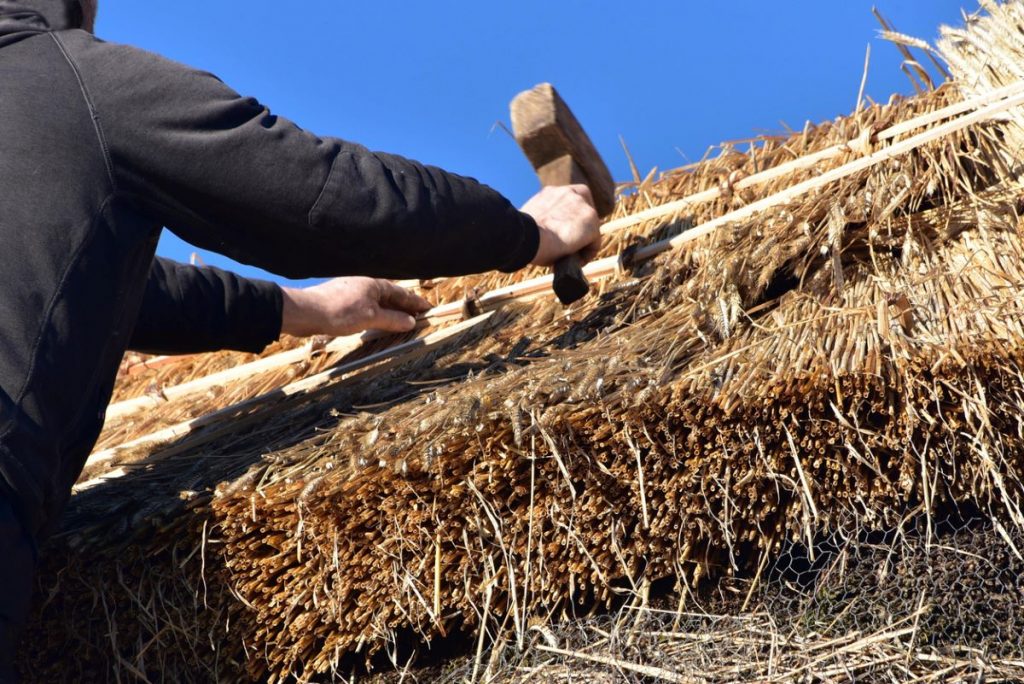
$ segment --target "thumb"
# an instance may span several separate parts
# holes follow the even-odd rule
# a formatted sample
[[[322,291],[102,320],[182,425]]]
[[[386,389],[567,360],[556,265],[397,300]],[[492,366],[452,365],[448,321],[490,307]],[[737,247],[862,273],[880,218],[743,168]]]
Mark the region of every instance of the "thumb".
[[[408,332],[414,330],[416,326],[416,321],[413,316],[403,311],[385,308],[380,308],[376,316],[369,327],[388,332]]]

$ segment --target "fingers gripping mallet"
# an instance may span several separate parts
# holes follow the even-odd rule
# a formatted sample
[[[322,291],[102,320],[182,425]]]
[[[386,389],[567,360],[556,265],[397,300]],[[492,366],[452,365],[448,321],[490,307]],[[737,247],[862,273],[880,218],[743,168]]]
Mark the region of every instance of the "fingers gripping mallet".
[[[552,85],[545,83],[516,95],[511,104],[511,117],[514,136],[535,170],[543,186],[578,184],[586,184],[590,189],[598,215],[603,218],[613,211],[615,196],[615,184],[607,167],[577,120]],[[590,288],[582,270],[582,261],[577,254],[560,259],[554,266],[553,289],[562,303],[568,305],[585,296]]]

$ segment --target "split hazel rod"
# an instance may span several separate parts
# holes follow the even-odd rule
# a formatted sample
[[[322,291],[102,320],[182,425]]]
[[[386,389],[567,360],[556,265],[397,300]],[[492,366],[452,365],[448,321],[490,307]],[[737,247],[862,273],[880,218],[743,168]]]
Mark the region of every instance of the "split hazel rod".
[[[1018,94],[1003,100],[993,103],[866,156],[848,163],[784,190],[738,209],[662,242],[655,243],[637,250],[635,258],[639,260],[647,259],[711,233],[729,223],[747,219],[766,209],[789,202],[801,196],[835,181],[839,180],[911,151],[923,145],[959,131],[967,127],[984,121],[1010,108],[1024,104],[1024,88]]]
[[[106,421],[115,420],[148,409],[157,407],[169,401],[199,393],[208,389],[299,362],[310,357],[316,351],[307,343],[301,347],[283,352],[173,386],[162,389],[159,397],[146,395],[122,401],[111,405],[106,412]],[[334,338],[321,351],[326,354],[346,354],[356,350],[366,341],[379,338],[381,334],[371,334],[366,333]]]
[[[187,437],[201,429],[223,422],[236,426],[242,421],[235,418],[238,411],[256,407],[271,401],[280,400],[307,393],[320,388],[351,373],[357,372],[373,364],[398,357],[405,352],[415,353],[429,350],[446,341],[483,323],[492,316],[494,312],[489,312],[429,334],[424,337],[401,343],[365,357],[339,366],[197,418],[192,419],[93,454],[88,459],[84,467],[93,466],[113,459],[129,450]],[[211,430],[211,434],[201,434],[187,446],[198,446],[220,435],[219,431]]]
[[[1024,81],[1017,81],[1006,86],[989,92],[981,96],[959,102],[895,125],[878,133],[875,139],[880,142],[888,141],[914,130],[979,108],[990,103],[1024,92]],[[800,157],[737,181],[733,186],[735,190],[747,189],[803,169],[809,168],[852,150],[850,142],[835,145],[811,154]],[[602,233],[607,234],[631,227],[644,222],[661,218],[674,214],[692,205],[715,200],[722,195],[721,188],[712,188],[693,195],[608,222],[601,227]]]
[[[188,397],[230,382],[240,381],[308,359],[317,352],[329,355],[346,355],[360,349],[363,345],[393,335],[376,329],[361,333],[337,337],[331,340],[321,349],[315,349],[309,344],[259,359],[176,385],[162,388],[157,396],[146,395],[117,402],[108,406],[105,416],[107,422],[118,420],[147,409],[153,409],[171,401]],[[418,321],[418,328],[428,327],[434,315],[429,312],[424,318]],[[159,357],[167,360],[185,358],[193,354],[179,357]]]

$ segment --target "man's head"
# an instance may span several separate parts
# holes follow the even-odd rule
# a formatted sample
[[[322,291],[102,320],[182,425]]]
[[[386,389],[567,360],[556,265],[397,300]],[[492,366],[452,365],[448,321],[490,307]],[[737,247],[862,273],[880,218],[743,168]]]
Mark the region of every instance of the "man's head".
[[[82,14],[82,28],[87,31],[93,32],[94,28],[97,11],[97,4],[98,0],[79,0]]]

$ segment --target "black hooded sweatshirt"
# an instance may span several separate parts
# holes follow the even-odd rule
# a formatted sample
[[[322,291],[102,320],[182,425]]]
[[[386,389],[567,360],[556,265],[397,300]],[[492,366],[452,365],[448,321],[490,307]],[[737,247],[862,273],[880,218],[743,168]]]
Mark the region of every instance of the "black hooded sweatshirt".
[[[212,269],[197,269],[152,259],[162,225],[189,242],[288,277],[359,275],[398,278],[449,276],[496,269],[512,271],[527,265],[539,245],[537,226],[499,194],[472,180],[337,139],[317,137],[276,116],[254,99],[239,96],[213,76],[127,46],[107,43],[82,30],[78,0],[0,0],[0,297],[0,477],[34,534],[58,514],[99,432],[120,358],[127,346],[169,353],[224,348],[258,350],[279,334],[281,297],[276,285],[243,279]]]

